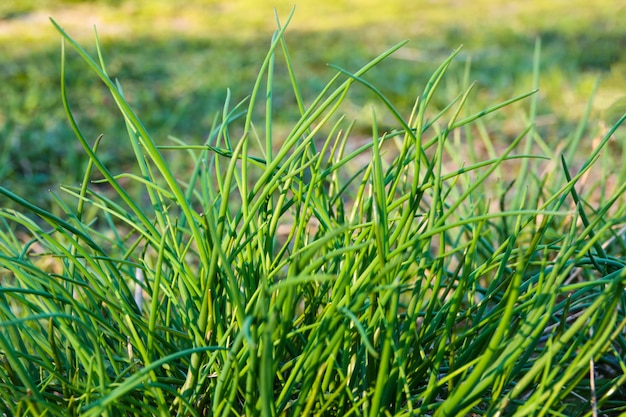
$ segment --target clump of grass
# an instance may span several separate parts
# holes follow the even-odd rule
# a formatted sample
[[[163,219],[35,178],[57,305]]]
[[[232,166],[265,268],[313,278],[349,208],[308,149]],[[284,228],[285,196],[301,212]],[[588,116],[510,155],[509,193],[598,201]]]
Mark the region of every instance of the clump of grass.
[[[309,104],[303,97],[285,40],[285,24],[277,29],[249,100],[232,106],[228,98],[204,146],[190,146],[173,138],[175,146],[157,143],[133,111],[120,83],[109,78],[101,52],[93,59],[55,23],[60,33],[108,88],[124,119],[139,173],[116,172],[98,156],[99,139],[89,144],[74,119],[64,81],[61,86],[67,116],[90,161],[80,187],[63,187],[76,201],[75,208],[56,198],[65,215],[59,217],[0,186],[0,192],[30,213],[1,210],[0,251],[3,285],[0,291],[0,374],[2,413],[22,415],[436,415],[586,415],[624,412],[624,347],[625,303],[624,178],[594,182],[594,169],[612,171],[601,156],[623,118],[605,135],[579,169],[572,169],[572,156],[551,150],[533,128],[537,98],[531,92],[467,116],[464,112],[473,89],[471,84],[441,113],[431,114],[428,108],[458,50],[437,68],[406,119],[366,78],[367,72],[402,46],[395,46],[353,73],[341,69]],[[530,96],[527,127],[499,154],[482,116]],[[358,84],[372,91],[381,105],[371,113],[372,139],[354,145],[352,124],[337,115],[349,89]],[[273,131],[273,79],[277,57],[283,58],[300,114],[286,137],[279,139]],[[166,152],[187,153],[194,167],[191,173],[174,172],[164,156]],[[382,131],[377,121],[382,108],[396,119],[397,130]],[[487,160],[475,160],[470,150],[482,145],[495,155]],[[584,119],[578,131],[563,142],[565,146],[580,142],[587,123]],[[130,195],[123,184],[140,184],[143,195]],[[265,119],[255,124],[252,109],[264,108]],[[96,186],[114,190],[115,199],[98,194]],[[103,180],[89,184],[96,170]]]

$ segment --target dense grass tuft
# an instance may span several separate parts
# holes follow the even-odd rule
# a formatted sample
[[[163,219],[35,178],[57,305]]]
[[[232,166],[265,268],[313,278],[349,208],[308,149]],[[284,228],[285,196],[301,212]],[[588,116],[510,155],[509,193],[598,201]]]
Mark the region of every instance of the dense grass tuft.
[[[626,173],[617,171],[616,132],[626,115],[594,140],[591,153],[582,158],[575,152],[588,130],[587,120],[552,149],[535,129],[538,100],[535,90],[482,110],[470,111],[474,85],[464,81],[456,99],[439,111],[431,108],[457,50],[436,69],[407,118],[367,79],[368,72],[402,47],[399,43],[353,73],[341,68],[312,101],[304,97],[284,36],[286,24],[278,27],[248,100],[233,105],[228,95],[205,144],[191,146],[173,137],[168,144],[151,136],[124,95],[123,84],[109,77],[99,45],[95,59],[54,23],[61,35],[105,85],[126,124],[129,146],[135,158],[135,171],[118,171],[113,161],[104,161],[99,154],[100,138],[91,144],[74,118],[68,95],[65,53],[62,64],[62,95],[68,119],[89,161],[80,186],[62,188],[75,204],[56,196],[58,216],[1,186],[0,193],[23,210],[1,209],[0,370],[2,412],[8,415],[337,415],[609,415],[626,411],[624,349],[626,258]],[[378,101],[372,107],[368,137],[339,113],[350,88],[368,89]],[[274,79],[278,67],[290,81],[296,117],[280,139],[274,129]],[[504,147],[484,117],[512,104],[527,106],[520,129]],[[164,155],[172,152],[187,156],[187,163],[174,167]],[[534,68],[534,84],[539,84],[539,43]]]

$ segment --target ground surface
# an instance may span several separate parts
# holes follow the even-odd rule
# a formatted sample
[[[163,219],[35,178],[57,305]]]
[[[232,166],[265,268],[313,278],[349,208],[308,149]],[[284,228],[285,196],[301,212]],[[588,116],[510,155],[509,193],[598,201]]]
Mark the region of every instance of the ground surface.
[[[0,7],[0,102],[0,179],[20,193],[35,196],[59,183],[74,183],[79,180],[85,160],[66,122],[59,95],[60,37],[48,20],[52,17],[93,54],[93,28],[96,24],[110,75],[120,79],[128,97],[153,135],[165,142],[171,134],[193,143],[203,143],[230,87],[233,103],[247,97],[276,25],[273,7],[284,22],[292,6],[292,1],[67,1],[4,1]],[[621,18],[626,12],[623,2],[617,0],[500,2],[491,0],[410,2],[353,1],[308,1],[298,4],[287,38],[306,100],[311,99],[334,73],[328,63],[353,71],[390,46],[407,38],[411,42],[367,77],[406,115],[432,72],[458,45],[465,45],[435,102],[441,109],[463,89],[463,72],[470,63],[469,81],[479,82],[470,102],[474,111],[532,89],[533,50],[538,37],[542,42],[540,97],[537,120],[552,145],[574,130],[598,81],[598,90],[593,99],[592,118],[601,119],[603,110],[626,92],[626,29]],[[127,157],[122,123],[107,92],[74,54],[69,54],[68,80],[70,100],[87,138],[104,134],[102,153],[123,166]],[[284,86],[274,96],[277,130],[293,121],[295,109],[284,66],[277,66],[276,84]],[[525,126],[517,105],[491,118],[490,128],[501,133],[504,145]],[[349,118],[357,119],[366,133],[373,96],[365,90],[356,88],[343,110]]]

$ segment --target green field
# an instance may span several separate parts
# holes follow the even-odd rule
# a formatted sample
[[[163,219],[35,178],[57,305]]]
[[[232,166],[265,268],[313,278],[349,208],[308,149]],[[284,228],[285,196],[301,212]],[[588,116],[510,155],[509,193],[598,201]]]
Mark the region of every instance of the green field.
[[[249,92],[275,27],[274,6],[283,20],[291,10],[291,1],[271,2],[157,1],[146,2],[9,1],[0,6],[0,91],[1,181],[38,198],[46,198],[46,190],[61,183],[75,183],[80,177],[85,160],[65,120],[59,96],[60,39],[47,18],[52,17],[93,53],[93,24],[97,26],[110,76],[120,80],[131,102],[153,134],[165,145],[169,134],[197,144],[205,140],[216,112],[220,112],[228,87],[234,100],[242,100]],[[352,71],[396,42],[408,39],[410,43],[367,77],[406,115],[433,70],[457,47],[464,45],[434,103],[441,107],[459,93],[466,65],[470,65],[469,80],[478,82],[471,100],[475,110],[533,89],[532,80],[533,52],[536,39],[542,39],[541,74],[538,106],[539,128],[547,134],[550,146],[555,146],[582,118],[596,82],[600,82],[592,103],[592,120],[599,120],[604,109],[626,92],[626,66],[625,29],[619,17],[625,10],[618,0],[593,2],[531,1],[517,4],[488,1],[461,2],[443,1],[406,4],[402,1],[378,2],[305,2],[299,5],[287,35],[306,101],[315,95],[334,73],[327,63]],[[122,137],[124,129],[105,88],[70,54],[68,74],[72,103],[87,137],[105,136],[101,150],[122,165],[133,161]],[[355,88],[343,112],[367,128],[372,95],[363,88]],[[294,103],[283,80],[284,68],[279,66],[274,106],[279,116],[278,125],[295,117]],[[520,129],[519,118],[507,116],[520,111],[518,106],[500,113],[491,126],[501,125],[509,140]]]
[[[88,1],[32,0],[0,3],[0,404],[0,415],[51,416],[380,416],[626,416],[626,151],[626,43],[625,6],[617,1],[422,1],[310,1],[293,8],[287,1]]]

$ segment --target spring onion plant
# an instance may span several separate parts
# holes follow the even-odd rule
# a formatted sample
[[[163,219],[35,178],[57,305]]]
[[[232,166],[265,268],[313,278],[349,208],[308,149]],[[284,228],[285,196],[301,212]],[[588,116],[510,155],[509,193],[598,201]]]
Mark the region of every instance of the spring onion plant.
[[[122,82],[109,77],[100,45],[92,57],[53,20],[64,41],[61,92],[68,120],[89,159],[81,185],[65,185],[55,201],[65,215],[59,216],[0,186],[0,194],[23,208],[19,211],[0,209],[0,413],[4,415],[55,416],[309,416],[579,416],[616,415],[626,411],[625,315],[626,253],[626,178],[612,164],[610,149],[623,149],[617,129],[624,115],[581,156],[577,145],[592,141],[589,119],[585,117],[576,132],[558,141],[543,137],[536,125],[539,77],[539,46],[535,63],[535,86],[522,95],[484,109],[472,109],[468,67],[457,97],[442,109],[432,104],[455,61],[456,51],[435,70],[407,115],[396,107],[368,79],[368,72],[404,45],[398,44],[355,71],[340,69],[316,95],[302,90],[290,55],[284,25],[279,23],[248,99],[234,104],[228,97],[204,143],[189,144],[177,138],[153,138],[125,96]],[[77,58],[110,90],[136,158],[136,171],[120,173],[98,150],[107,138],[85,138],[73,109],[65,62]],[[276,133],[273,102],[280,65],[300,115],[283,134]],[[368,89],[376,99],[366,135],[340,112],[352,88]],[[491,114],[508,105],[521,106],[524,125],[512,139],[488,128]],[[169,161],[171,155],[186,159],[191,169],[177,170]],[[143,192],[129,194],[129,182]],[[65,45],[76,53],[66,58]]]

